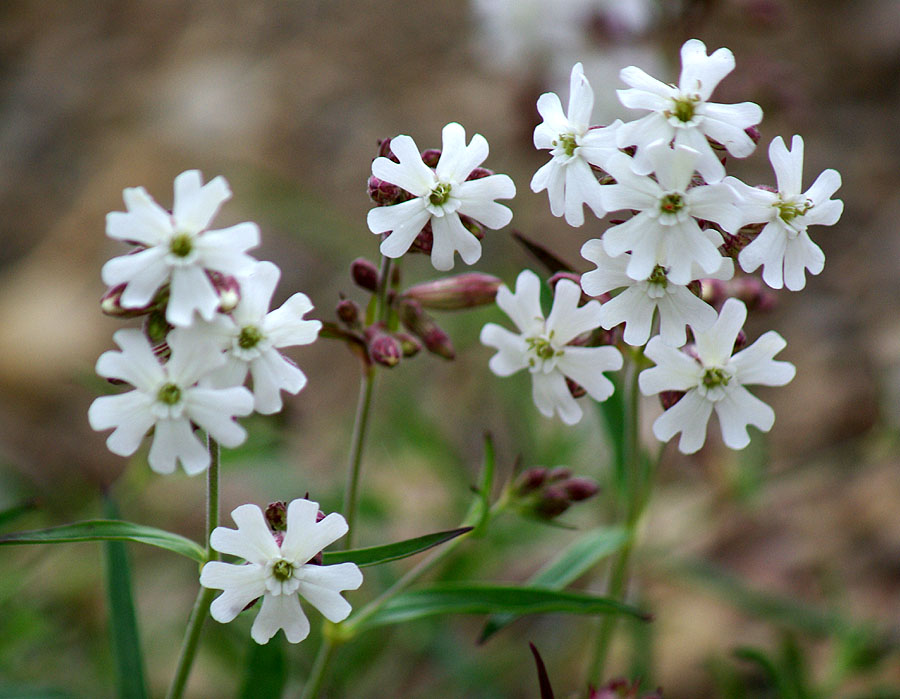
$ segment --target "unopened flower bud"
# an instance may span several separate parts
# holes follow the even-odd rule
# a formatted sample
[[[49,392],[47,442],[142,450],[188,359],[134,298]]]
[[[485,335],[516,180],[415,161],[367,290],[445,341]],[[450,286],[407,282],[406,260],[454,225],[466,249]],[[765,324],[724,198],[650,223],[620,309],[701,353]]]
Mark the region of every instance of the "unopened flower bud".
[[[590,498],[597,494],[600,489],[598,484],[594,480],[584,477],[573,477],[563,482],[562,485],[566,492],[571,502],[579,502]]]
[[[234,309],[240,301],[241,297],[240,285],[235,276],[227,275],[214,271],[207,271],[208,276],[219,297],[219,312],[228,313]]]
[[[104,314],[115,317],[126,318],[132,318],[147,314],[154,306],[156,302],[155,299],[149,304],[145,306],[137,308],[127,308],[121,305],[121,296],[124,291],[126,284],[122,284],[109,288],[100,301],[101,310]]]
[[[493,171],[486,168],[481,167],[477,167],[473,169],[467,178],[467,182],[468,181],[484,178],[489,176],[495,174]]]
[[[281,501],[276,501],[267,506],[265,512],[265,519],[271,531],[275,532],[286,531],[287,527],[287,506],[285,502]]]
[[[545,483],[547,475],[547,469],[544,467],[534,467],[525,470],[517,477],[513,485],[513,491],[518,495],[526,495],[539,489]]]
[[[570,507],[571,502],[565,488],[559,484],[549,486],[543,490],[534,506],[534,513],[542,518],[548,519],[552,519],[560,515]]]
[[[360,322],[360,308],[352,299],[341,299],[337,305],[336,310],[337,317],[346,325],[352,328],[358,326]]]
[[[369,176],[367,183],[367,194],[373,202],[380,206],[386,206],[395,204],[403,201],[406,197],[405,190],[396,185],[380,179],[374,176]]]
[[[586,389],[568,377],[565,377],[566,385],[571,395],[575,398],[580,398],[586,395]]]
[[[465,273],[415,285],[403,292],[403,297],[415,300],[423,308],[443,310],[455,310],[480,306],[494,303],[497,291],[502,283],[500,279],[491,275],[480,273]]]
[[[403,332],[394,332],[394,338],[399,342],[403,357],[408,358],[415,356],[422,349],[422,345],[413,335]]]
[[[421,152],[422,160],[427,167],[436,168],[441,155],[441,150],[435,149],[427,149]]]
[[[385,139],[379,139],[378,144],[378,151],[377,155],[380,157],[385,157],[396,163],[399,163],[399,159],[394,154],[391,149],[391,138],[387,138]]]
[[[422,340],[425,347],[431,352],[447,359],[455,359],[455,352],[449,337],[435,322],[432,318],[425,313],[420,303],[414,299],[403,298],[398,305],[398,314],[403,325],[413,334]]]
[[[679,391],[663,391],[658,394],[659,400],[663,410],[667,410],[675,405],[685,394],[685,392]]]
[[[479,240],[484,239],[484,228],[479,222],[465,215],[460,215],[460,220],[464,227]]]
[[[375,264],[364,258],[357,258],[351,263],[350,268],[351,277],[358,286],[369,291],[373,292],[377,291],[379,283],[379,272]]]
[[[367,349],[370,359],[376,363],[389,368],[396,366],[400,361],[403,355],[400,344],[390,333],[386,332],[383,324],[379,323],[367,328],[365,334],[367,342]]]

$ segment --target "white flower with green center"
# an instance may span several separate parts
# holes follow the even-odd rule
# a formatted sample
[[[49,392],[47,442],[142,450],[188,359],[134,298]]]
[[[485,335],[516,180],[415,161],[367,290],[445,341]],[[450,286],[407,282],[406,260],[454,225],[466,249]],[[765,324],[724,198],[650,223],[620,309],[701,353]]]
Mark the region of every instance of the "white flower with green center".
[[[96,371],[101,376],[131,383],[135,390],[122,394],[97,398],[90,407],[88,417],[92,428],[99,431],[115,428],[107,440],[107,447],[115,454],[129,456],[135,453],[146,434],[153,428],[153,436],[148,459],[152,470],[164,474],[173,473],[178,461],[190,476],[207,469],[210,459],[208,450],[193,433],[196,424],[225,447],[236,447],[246,439],[246,431],[234,421],[234,417],[248,415],[253,410],[253,396],[243,387],[219,388],[203,387],[196,385],[206,373],[222,365],[226,359],[211,342],[199,342],[179,328],[170,332],[167,339],[172,355],[164,365],[159,361],[144,334],[138,330],[127,329],[115,332],[113,339],[122,351],[108,351],[97,360]]]
[[[124,189],[123,196],[128,212],[112,212],[107,215],[107,236],[137,245],[137,252],[109,260],[102,268],[102,280],[109,286],[125,285],[120,302],[124,308],[141,308],[149,304],[163,285],[170,284],[165,318],[174,326],[190,326],[195,310],[206,320],[212,320],[219,306],[219,297],[207,273],[213,271],[229,275],[247,274],[256,261],[245,252],[259,244],[259,230],[256,224],[247,221],[218,231],[208,229],[221,205],[232,196],[225,179],[220,176],[203,185],[200,172],[192,169],[177,176],[174,183],[174,200],[172,213],[159,206],[142,187]]]
[[[678,86],[664,84],[635,66],[625,67],[619,75],[631,88],[616,91],[624,107],[651,111],[647,115],[633,122],[626,122],[617,131],[618,147],[638,146],[637,161],[643,171],[649,171],[642,150],[657,140],[691,147],[699,153],[697,170],[708,183],[721,181],[725,175],[724,167],[707,140],[712,139],[723,145],[732,156],[742,158],[751,154],[756,146],[745,130],[761,122],[763,110],[752,101],[729,105],[713,103],[708,101],[719,82],[735,68],[733,52],[723,47],[707,57],[705,43],[693,38],[681,47],[682,69]]]
[[[592,89],[584,75],[581,63],[576,63],[571,72],[568,110],[564,115],[559,97],[554,93],[545,93],[538,99],[537,108],[544,121],[534,129],[534,144],[537,149],[550,150],[552,158],[536,172],[531,181],[531,189],[536,193],[547,189],[553,216],[564,216],[570,226],[581,226],[584,222],[583,206],[588,205],[598,218],[606,214],[600,194],[602,188],[591,166],[603,169],[608,158],[619,151],[616,145],[616,130],[622,122],[617,121],[607,127],[591,128],[590,123],[594,100]]]
[[[668,147],[665,143],[659,142],[646,147],[646,154],[656,178],[635,173],[632,159],[624,154],[613,156],[608,162],[607,169],[616,180],[616,184],[602,187],[604,206],[609,210],[637,210],[637,214],[623,223],[607,229],[602,239],[608,256],[617,257],[631,250],[627,273],[635,281],[646,280],[658,265],[666,268],[669,281],[684,286],[694,279],[694,264],[707,276],[716,274],[722,263],[718,248],[724,241],[719,233],[711,228],[701,229],[697,219],[713,221],[732,234],[740,227],[740,213],[734,203],[736,198],[732,189],[723,183],[690,187],[698,152],[685,146]]]
[[[488,157],[489,147],[485,138],[476,133],[467,146],[464,128],[456,122],[443,127],[441,156],[434,170],[425,164],[413,139],[405,134],[391,139],[391,149],[400,163],[381,156],[373,161],[372,172],[375,177],[408,191],[414,198],[397,204],[375,208],[369,211],[367,221],[370,231],[376,234],[391,233],[381,244],[381,253],[388,258],[397,258],[406,253],[424,226],[430,221],[433,233],[431,260],[436,270],[447,271],[454,267],[454,253],[458,251],[465,264],[474,264],[481,256],[481,243],[462,223],[459,215],[466,215],[490,229],[501,229],[511,221],[512,211],[494,200],[515,197],[515,185],[508,175],[496,174],[467,181],[467,177]]]
[[[318,565],[311,562],[320,551],[343,536],[349,528],[341,514],[332,513],[317,522],[318,503],[303,499],[295,499],[287,507],[287,529],[279,543],[267,525],[261,508],[251,504],[240,505],[230,514],[238,529],[216,527],[209,541],[215,550],[242,558],[247,563],[237,564],[214,561],[206,563],[201,571],[200,582],[202,586],[224,592],[210,604],[210,615],[217,621],[228,624],[250,604],[262,596],[262,606],[251,627],[251,636],[257,643],[265,644],[282,628],[289,643],[298,643],[308,636],[310,625],[298,598],[303,597],[333,623],[341,622],[349,615],[352,606],[340,595],[342,591],[358,589],[364,580],[356,563],[347,562],[334,565]]]
[[[843,210],[843,201],[830,199],[841,185],[840,173],[832,169],[824,170],[807,191],[802,193],[802,179],[804,144],[800,136],[795,134],[789,151],[781,137],[774,138],[769,148],[769,157],[776,175],[779,191],[773,192],[749,186],[734,177],[728,177],[725,181],[742,198],[738,205],[742,215],[742,224],[759,223],[766,224],[758,236],[739,253],[738,261],[743,271],[752,272],[762,265],[762,278],[771,288],[778,289],[784,286],[793,291],[802,290],[806,284],[805,270],[814,276],[823,270],[825,257],[820,247],[810,239],[807,229],[810,225],[834,225],[839,219]]]
[[[540,280],[532,271],[524,270],[518,275],[515,294],[504,284],[497,292],[497,305],[512,319],[520,333],[514,333],[494,323],[485,324],[480,335],[481,343],[499,350],[490,360],[489,367],[496,375],[505,377],[527,368],[532,376],[533,399],[540,412],[548,418],[556,414],[567,424],[575,424],[582,418],[582,410],[572,395],[566,382],[566,377],[581,386],[594,400],[603,401],[613,393],[614,385],[601,372],[620,370],[624,361],[615,347],[582,347],[569,344],[578,337],[599,327],[600,304],[594,300],[580,307],[581,290],[573,281],[563,279],[558,282],[551,312],[545,319],[540,303]]]
[[[707,331],[695,333],[696,358],[669,345],[659,337],[652,337],[644,352],[657,365],[640,373],[639,380],[640,391],[646,396],[668,391],[686,392],[681,399],[657,418],[653,425],[653,434],[664,443],[680,432],[679,450],[686,454],[697,452],[705,443],[708,420],[714,409],[718,417],[724,443],[731,449],[742,449],[749,443],[748,426],[752,425],[765,432],[773,426],[775,417],[773,409],[746,390],[747,385],[781,386],[791,381],[795,374],[795,366],[772,358],[786,346],[784,339],[774,331],[767,332],[746,348],[733,355],[735,340],[746,319],[746,308],[742,302],[733,298],[726,301],[715,323]]]
[[[654,317],[659,316],[659,336],[668,345],[680,347],[686,343],[686,325],[695,331],[708,329],[718,317],[715,309],[694,294],[684,285],[675,284],[668,279],[667,271],[658,264],[644,280],[634,280],[625,273],[631,257],[627,253],[613,259],[605,252],[601,239],[592,239],[583,244],[581,253],[584,258],[597,265],[596,269],[582,274],[581,287],[587,295],[598,296],[619,289],[619,293],[601,306],[600,323],[606,330],[625,323],[624,341],[633,346],[642,346],[647,342],[653,329]],[[734,269],[731,258],[721,258],[721,265],[715,274],[704,277],[725,280],[732,278]],[[695,268],[696,277],[704,276]]]
[[[204,382],[217,387],[242,385],[249,371],[253,383],[254,409],[261,414],[274,414],[282,409],[281,390],[295,395],[307,384],[306,376],[295,364],[279,352],[281,348],[311,344],[317,337],[322,325],[321,321],[302,319],[314,306],[303,292],[294,294],[279,308],[270,312],[269,307],[280,276],[280,269],[271,262],[258,262],[248,277],[241,279],[241,298],[236,307],[228,314],[219,314],[212,323],[199,322],[189,332],[214,340],[227,355],[225,365],[206,376]]]

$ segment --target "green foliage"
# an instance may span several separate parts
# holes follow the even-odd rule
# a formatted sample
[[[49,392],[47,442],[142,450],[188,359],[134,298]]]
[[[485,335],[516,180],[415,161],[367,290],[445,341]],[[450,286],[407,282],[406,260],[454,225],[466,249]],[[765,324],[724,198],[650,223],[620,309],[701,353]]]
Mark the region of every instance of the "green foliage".
[[[285,655],[284,641],[280,633],[266,644],[259,644],[248,638],[247,658],[239,695],[240,699],[254,699],[258,697],[268,697],[275,698],[282,697],[287,679],[287,663]]]
[[[342,551],[333,551],[323,552],[323,564],[328,565],[350,561],[361,567],[377,565],[402,559],[425,551],[472,530],[472,527],[462,527],[456,529],[439,532],[385,545]]]

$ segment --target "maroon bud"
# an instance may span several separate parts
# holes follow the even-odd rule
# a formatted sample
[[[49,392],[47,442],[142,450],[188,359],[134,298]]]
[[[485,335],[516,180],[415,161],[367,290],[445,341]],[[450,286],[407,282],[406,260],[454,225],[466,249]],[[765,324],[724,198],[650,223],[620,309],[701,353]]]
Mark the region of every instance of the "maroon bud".
[[[659,393],[659,400],[663,409],[667,410],[676,404],[685,394],[685,392],[679,391],[663,391]]]
[[[402,354],[404,358],[409,358],[415,356],[422,349],[422,345],[413,335],[403,332],[394,332],[394,338],[399,342]]]
[[[559,484],[555,484],[545,488],[534,505],[534,513],[541,518],[552,519],[560,515],[570,507],[571,502],[565,488]]]
[[[374,176],[370,176],[367,182],[367,194],[373,202],[380,206],[386,206],[395,204],[400,202],[407,198],[407,192],[396,185],[380,179]]]
[[[265,519],[271,531],[276,532],[284,532],[287,528],[287,504],[282,501],[276,501],[268,505],[265,510]]]
[[[376,292],[379,284],[379,272],[374,263],[364,258],[357,258],[351,263],[350,268],[351,277],[358,286],[372,292]]]
[[[358,327],[360,323],[361,312],[359,307],[352,299],[343,299],[337,304],[336,311],[337,317],[346,325],[352,328]]]
[[[549,470],[547,476],[548,482],[558,482],[569,478],[572,476],[572,472],[570,468],[563,466],[558,466]]]
[[[211,271],[207,270],[207,275],[212,283],[215,290],[219,297],[219,306],[218,311],[224,313],[228,313],[234,309],[240,301],[241,297],[240,285],[238,281],[234,276],[222,274],[221,272]]]
[[[390,333],[386,332],[383,323],[376,323],[365,330],[368,354],[372,361],[386,367],[391,368],[397,365],[402,357],[402,350],[399,343]]]
[[[579,502],[591,498],[599,492],[600,488],[596,481],[585,477],[573,477],[563,482],[562,484],[571,502]]]
[[[426,149],[420,154],[425,165],[431,168],[435,168],[437,165],[441,155],[441,150],[435,149]]]
[[[758,144],[761,139],[761,133],[756,126],[751,126],[745,129],[745,133],[750,137],[754,144]]]
[[[518,495],[526,495],[537,490],[542,487],[546,480],[547,474],[547,469],[543,467],[532,467],[522,472],[516,479],[513,485],[513,491]]]
[[[575,398],[580,398],[586,395],[586,390],[579,384],[574,381],[568,377],[565,377],[567,387],[571,395]]]
[[[484,236],[484,228],[480,223],[469,217],[464,215],[460,215],[460,220],[464,227],[479,240],[482,240]]]
[[[443,310],[453,310],[476,307],[494,303],[497,291],[502,282],[497,277],[481,273],[465,273],[415,285],[403,292],[402,297],[417,301],[423,308]]]
[[[399,163],[399,159],[395,156],[390,147],[392,139],[390,138],[378,140],[378,157],[386,157],[394,162]]]
[[[402,297],[398,305],[398,314],[403,325],[413,334],[421,339],[426,348],[431,352],[447,359],[455,359],[455,352],[449,337],[435,322],[430,316],[426,314],[418,301]]]
[[[734,344],[733,353],[737,352],[744,348],[748,343],[748,339],[745,332],[742,328],[738,333]]]
[[[469,181],[484,178],[496,173],[488,169],[481,167],[475,167],[466,179]]]
[[[102,313],[110,316],[124,318],[132,318],[147,314],[156,305],[156,298],[145,306],[137,308],[127,308],[121,305],[121,296],[124,291],[126,284],[121,284],[108,289],[101,299],[100,304]]]

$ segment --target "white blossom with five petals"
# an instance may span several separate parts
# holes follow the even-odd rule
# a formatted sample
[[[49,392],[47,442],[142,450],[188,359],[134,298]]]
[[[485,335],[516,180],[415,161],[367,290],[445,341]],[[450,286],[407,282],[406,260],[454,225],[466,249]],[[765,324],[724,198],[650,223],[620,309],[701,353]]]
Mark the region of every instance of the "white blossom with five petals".
[[[705,43],[691,38],[681,48],[682,68],[678,86],[664,84],[636,66],[625,67],[619,75],[631,88],[616,91],[624,107],[651,111],[636,121],[624,123],[617,131],[618,147],[637,146],[636,160],[643,171],[650,172],[643,151],[648,145],[658,140],[691,147],[699,153],[697,169],[708,183],[721,181],[725,175],[724,167],[706,138],[710,138],[724,146],[732,156],[742,158],[752,154],[755,144],[745,130],[761,122],[762,110],[756,103],[720,104],[708,101],[719,82],[735,68],[734,54],[727,48],[721,48],[707,56]]]
[[[565,424],[576,424],[582,418],[582,410],[569,390],[566,378],[578,384],[596,401],[606,400],[613,392],[614,385],[601,372],[619,370],[623,364],[622,356],[615,347],[583,347],[568,344],[579,336],[599,327],[600,304],[593,300],[580,307],[581,289],[573,282],[564,278],[557,283],[551,312],[545,319],[540,302],[540,280],[534,272],[525,269],[518,275],[515,294],[504,284],[497,292],[497,304],[512,320],[520,331],[516,334],[494,323],[485,324],[480,335],[481,342],[498,350],[488,363],[495,375],[505,377],[527,368],[532,376],[533,399],[539,411],[548,418],[557,413]]]
[[[668,345],[659,336],[652,338],[644,352],[657,365],[641,372],[639,379],[640,390],[646,396],[668,391],[686,392],[680,400],[658,417],[653,424],[653,434],[664,443],[681,432],[678,448],[683,454],[698,452],[705,442],[708,421],[714,409],[717,415],[724,443],[731,449],[742,449],[749,443],[748,426],[752,425],[763,431],[771,430],[775,417],[773,409],[745,389],[747,385],[781,386],[791,381],[795,374],[795,366],[772,358],[786,346],[784,339],[774,331],[767,332],[746,348],[733,354],[735,341],[746,319],[746,307],[741,301],[731,298],[726,301],[715,323],[707,331],[695,333],[696,358]]]
[[[208,374],[204,381],[209,385],[221,387],[242,385],[249,371],[253,383],[254,409],[261,414],[274,414],[282,409],[281,390],[295,395],[307,384],[306,376],[295,364],[279,352],[281,348],[309,344],[315,341],[323,323],[318,320],[304,320],[303,316],[314,307],[304,293],[295,293],[278,309],[269,312],[271,300],[280,276],[280,269],[272,262],[258,262],[251,274],[240,280],[241,292],[240,301],[229,314],[218,314],[212,323],[198,322],[189,331],[197,337],[212,339],[226,354],[227,359],[224,365]]]
[[[824,269],[825,256],[821,249],[809,236],[807,229],[810,225],[834,225],[839,219],[843,210],[843,201],[830,199],[841,185],[841,176],[834,168],[823,171],[807,191],[802,193],[802,178],[804,151],[804,144],[800,135],[793,135],[791,151],[780,136],[773,140],[769,148],[769,157],[776,175],[778,191],[774,192],[749,186],[734,177],[728,177],[725,181],[737,193],[741,200],[738,205],[742,215],[742,225],[753,223],[766,223],[758,236],[739,253],[738,261],[744,272],[753,272],[762,264],[762,278],[771,288],[778,289],[784,286],[793,291],[802,290],[806,284],[805,270],[816,276]]]
[[[582,257],[597,265],[597,268],[583,274],[581,280],[582,289],[590,296],[598,296],[620,288],[620,293],[601,305],[600,324],[608,330],[624,322],[624,341],[633,346],[643,346],[648,340],[652,331],[654,316],[659,317],[659,335],[665,343],[679,348],[686,343],[686,325],[695,331],[708,329],[718,317],[715,309],[690,291],[687,286],[673,283],[668,278],[665,268],[657,265],[647,278],[638,281],[631,278],[625,273],[631,256],[627,253],[613,259],[606,253],[600,239],[586,241],[581,250]],[[713,275],[701,275],[696,268],[692,276],[725,280],[731,279],[735,270],[731,258],[721,258],[721,267]]]
[[[372,171],[374,176],[408,191],[414,198],[397,204],[370,209],[367,218],[368,227],[374,234],[391,233],[380,245],[381,254],[395,259],[406,253],[424,226],[430,221],[433,233],[432,264],[437,270],[446,271],[454,267],[454,253],[458,251],[465,264],[474,264],[481,256],[481,243],[462,223],[459,216],[466,215],[490,229],[500,229],[512,220],[512,210],[494,200],[515,197],[515,186],[509,175],[497,174],[471,180],[466,179],[488,157],[489,147],[485,138],[476,133],[467,146],[465,129],[459,123],[449,123],[442,130],[442,153],[434,170],[425,164],[413,139],[405,134],[391,139],[391,149],[399,163],[383,156],[373,160]]]
[[[533,142],[537,149],[550,150],[552,158],[534,174],[530,185],[535,194],[547,189],[552,215],[563,216],[570,226],[581,226],[584,222],[583,206],[587,205],[598,218],[606,214],[600,194],[601,186],[591,166],[603,169],[608,158],[619,151],[616,145],[616,131],[621,123],[618,119],[608,126],[591,128],[590,123],[594,100],[593,91],[583,72],[582,63],[576,63],[571,71],[569,100],[567,112],[563,113],[559,97],[554,93],[541,94],[536,106],[543,120],[534,130]]]
[[[164,474],[172,473],[179,461],[187,473],[193,475],[206,469],[210,462],[209,452],[193,433],[195,423],[225,447],[236,447],[246,439],[246,430],[235,422],[234,417],[248,415],[253,410],[253,396],[244,387],[214,388],[197,385],[205,373],[222,365],[226,359],[211,342],[199,342],[182,329],[175,329],[166,337],[172,353],[165,365],[159,361],[144,334],[135,328],[116,331],[113,338],[122,351],[106,351],[97,361],[96,372],[103,377],[125,381],[134,386],[134,390],[123,394],[98,397],[89,408],[88,416],[92,428],[99,431],[115,428],[107,440],[107,447],[115,454],[129,456],[135,453],[147,432],[153,427],[153,438],[148,459],[152,470]]]
[[[173,209],[170,213],[157,204],[143,187],[126,188],[123,195],[128,212],[112,212],[107,215],[107,236],[138,245],[137,251],[110,260],[102,267],[102,280],[111,287],[124,285],[120,302],[124,308],[141,308],[150,305],[162,285],[170,284],[165,319],[174,326],[190,326],[195,310],[206,320],[212,320],[220,304],[220,299],[206,272],[213,271],[229,275],[248,274],[256,260],[245,253],[259,244],[259,229],[255,223],[245,222],[220,230],[209,230],[209,226],[222,204],[230,198],[231,192],[225,179],[220,176],[203,185],[200,171],[190,170],[175,177]]]
[[[265,644],[282,628],[289,643],[298,643],[308,636],[310,625],[298,599],[300,595],[322,613],[330,622],[340,622],[349,615],[352,606],[340,595],[342,591],[359,589],[363,579],[359,567],[351,562],[329,565],[319,565],[309,562],[323,549],[344,535],[348,529],[346,521],[340,514],[332,513],[317,522],[318,503],[303,499],[295,499],[287,507],[287,529],[280,544],[268,527],[261,509],[255,505],[245,504],[232,511],[232,518],[239,528],[216,527],[210,538],[211,546],[217,551],[243,558],[247,563],[237,564],[214,561],[205,563],[199,581],[205,587],[224,591],[210,606],[210,614],[217,622],[228,623],[256,599],[263,597],[262,606],[251,627],[251,636],[257,643]]]

